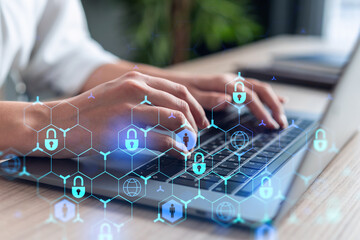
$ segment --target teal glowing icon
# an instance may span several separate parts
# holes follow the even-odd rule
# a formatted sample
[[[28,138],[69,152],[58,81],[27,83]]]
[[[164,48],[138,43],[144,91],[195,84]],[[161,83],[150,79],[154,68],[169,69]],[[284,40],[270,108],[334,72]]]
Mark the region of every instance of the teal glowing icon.
[[[127,131],[127,139],[125,141],[125,145],[127,149],[131,151],[135,151],[138,148],[139,144],[139,140],[137,138],[137,133],[135,129],[132,128]],[[133,138],[130,138],[130,133],[132,132],[133,134]]]
[[[233,97],[233,101],[238,104],[244,103],[246,99],[246,96],[245,87],[243,83],[244,82],[236,82],[234,88]],[[238,91],[237,87],[239,84],[242,85],[242,92],[238,92],[237,89]]]
[[[107,223],[103,223],[100,228],[100,231],[98,237],[99,240],[112,240],[113,238],[113,236],[111,232],[111,226]]]
[[[268,199],[272,197],[273,193],[273,189],[271,181],[272,180],[268,177],[263,177],[261,180],[261,187],[259,188],[259,192],[260,196],[264,199]],[[268,186],[264,186],[265,179],[268,183]]]
[[[200,175],[204,173],[206,169],[206,163],[204,161],[204,155],[201,153],[196,153],[194,157],[194,163],[192,164],[192,168],[194,173]],[[198,159],[197,159],[200,154],[201,158],[201,162],[198,162]]]
[[[328,143],[326,137],[326,133],[324,129],[318,129],[315,134],[315,138],[313,142],[314,147],[318,152],[322,152],[325,151],[328,145]],[[319,135],[323,135],[321,137],[321,139]]]
[[[72,194],[75,198],[82,198],[85,194],[84,180],[83,179],[81,176],[76,176],[73,181]],[[80,185],[82,186],[77,186],[77,179],[80,179]]]
[[[49,128],[46,133],[45,145],[46,149],[48,149],[50,151],[54,151],[58,146],[58,142],[56,130],[52,128]],[[48,133],[52,132],[53,134],[53,138],[50,138],[49,136],[50,134]]]

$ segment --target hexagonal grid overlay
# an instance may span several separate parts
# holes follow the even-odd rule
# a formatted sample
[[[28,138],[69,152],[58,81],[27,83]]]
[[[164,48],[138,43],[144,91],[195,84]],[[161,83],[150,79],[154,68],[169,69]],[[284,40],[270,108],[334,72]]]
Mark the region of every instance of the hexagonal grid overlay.
[[[249,93],[244,90],[243,85],[252,91],[253,85],[240,75],[225,86],[225,93],[232,95],[232,101],[225,100],[212,108],[212,114],[225,106],[232,108],[238,117],[225,129],[220,128],[221,119],[211,119],[211,125],[206,129],[200,130],[197,136],[189,130],[187,122],[176,125],[179,120],[173,112],[164,117],[162,111],[157,109],[157,114],[149,117],[151,125],[143,125],[139,109],[146,105],[156,108],[145,95],[144,100],[131,109],[131,122],[117,133],[117,148],[109,151],[94,148],[91,131],[79,123],[79,108],[64,100],[55,106],[50,107],[38,100],[24,111],[24,124],[34,132],[37,138],[32,151],[24,156],[37,151],[50,157],[49,169],[41,176],[37,176],[38,196],[46,200],[51,207],[48,221],[57,223],[83,221],[80,215],[81,205],[89,199],[96,199],[104,212],[104,217],[96,225],[100,232],[111,232],[112,227],[120,228],[133,219],[133,204],[146,196],[148,191],[155,192],[162,195],[163,200],[158,202],[158,215],[153,222],[162,222],[174,226],[186,220],[188,204],[200,200],[207,201],[212,210],[212,219],[220,225],[227,226],[242,220],[240,214],[241,204],[229,196],[234,189],[232,180],[237,181],[251,182],[254,177],[248,172],[244,172],[240,169],[230,173],[226,169],[230,166],[238,166],[242,163],[242,156],[252,155],[258,150],[253,145],[254,137],[253,130],[242,125],[240,114],[244,107],[252,101]],[[46,177],[50,176],[59,178],[59,182],[63,182],[64,192],[50,199],[40,186]],[[68,173],[57,170],[57,160],[62,154],[73,155],[76,170]],[[164,154],[174,153],[181,156],[178,172],[172,172],[164,158]],[[84,167],[81,160],[90,156],[96,158],[104,164],[94,173]],[[49,119],[41,123],[34,124],[29,114],[38,108],[42,112],[48,113]],[[126,202],[126,216],[120,218],[115,215],[111,216],[110,212],[117,208],[116,199]],[[105,185],[115,190],[105,198],[95,195],[96,190]],[[120,173],[112,170],[112,166],[122,159],[127,162],[125,167],[126,172]],[[159,148],[158,134],[176,141],[165,147]],[[202,138],[202,131],[211,131],[218,137],[213,144],[207,140]],[[225,193],[220,197],[209,197],[205,194],[204,189],[211,189]],[[64,111],[72,113],[71,120],[66,124],[58,120]],[[185,148],[195,150],[191,157],[181,152]],[[179,184],[189,186],[196,191],[182,191]],[[172,121],[176,127],[169,129],[163,125]],[[94,98],[88,98],[89,104],[97,100],[95,95]],[[148,184],[148,179],[154,179],[157,184]],[[173,187],[166,187],[162,182],[169,182]],[[146,164],[153,160],[156,166]],[[219,158],[226,159],[222,162],[215,160]],[[264,188],[269,188],[268,184],[264,184]],[[92,187],[84,189],[83,185]],[[112,160],[120,156],[120,160]],[[38,139],[45,139],[42,143]],[[256,196],[260,201],[262,197]],[[227,157],[234,153],[233,157]]]

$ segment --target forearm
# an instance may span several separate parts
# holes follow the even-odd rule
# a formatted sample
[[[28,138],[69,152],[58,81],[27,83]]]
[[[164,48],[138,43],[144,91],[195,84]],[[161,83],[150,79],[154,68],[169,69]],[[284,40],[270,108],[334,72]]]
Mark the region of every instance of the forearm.
[[[41,108],[32,107],[31,103],[21,102],[12,102],[0,101],[0,151],[4,151],[9,148],[13,148],[23,154],[26,154],[32,150],[36,146],[37,138],[37,132],[30,127],[39,128],[41,123],[46,117],[46,112]]]
[[[115,64],[107,64],[102,66],[97,69],[91,74],[83,87],[81,91],[82,92],[86,91],[102,83],[107,82],[116,78],[130,71],[137,71],[149,75],[156,77],[165,78],[171,80],[177,81],[177,82],[181,81],[181,78],[189,76],[187,75],[189,74],[176,72],[159,68],[144,64],[137,64],[123,60]],[[136,64],[137,68],[133,69]]]

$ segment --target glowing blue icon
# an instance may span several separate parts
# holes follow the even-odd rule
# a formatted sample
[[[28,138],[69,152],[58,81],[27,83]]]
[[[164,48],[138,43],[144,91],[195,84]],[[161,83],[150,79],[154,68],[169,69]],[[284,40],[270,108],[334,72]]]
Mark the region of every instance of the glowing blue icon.
[[[194,159],[194,163],[192,165],[193,172],[198,175],[199,175],[203,174],[206,170],[206,163],[204,161],[204,157],[203,153],[202,153],[199,152],[195,154]],[[201,162],[199,162],[198,158],[199,154],[201,157]]]
[[[126,148],[130,151],[134,151],[138,148],[139,144],[139,140],[137,138],[137,133],[135,129],[132,128],[127,131],[127,139],[125,140],[125,144]],[[133,138],[130,138],[130,133],[132,132],[133,134]]]
[[[183,204],[180,203],[175,200],[172,199],[162,205],[161,216],[164,219],[171,223],[173,223],[183,218],[184,214],[184,208]]]
[[[277,239],[276,233],[275,229],[271,226],[267,224],[264,224],[256,229],[255,236],[255,240],[273,240]]]
[[[216,210],[216,214],[219,220],[226,222],[228,222],[234,218],[236,217],[236,213],[235,208],[231,202],[225,201],[226,202],[222,202],[217,206]]]
[[[196,136],[194,133],[187,129],[183,129],[183,130],[177,133],[176,136],[176,146],[181,149],[189,151],[195,147],[196,141]]]
[[[54,216],[58,219],[64,222],[66,222],[75,217],[75,204],[66,199],[63,199],[54,205]]]
[[[84,180],[83,179],[81,176],[76,176],[73,181],[72,194],[75,198],[82,198],[85,194]],[[79,179],[80,179],[80,182],[81,186],[77,186],[76,180]]]
[[[131,179],[127,179],[123,184],[123,190],[126,195],[130,197],[135,197],[139,195],[141,191],[141,184],[138,180],[134,178],[129,178]]]
[[[315,138],[313,142],[314,147],[318,152],[322,152],[326,150],[328,143],[327,145],[326,133],[324,129],[318,129],[315,134]],[[321,139],[319,139],[319,133],[323,134]]]
[[[259,188],[259,192],[260,196],[264,199],[269,199],[273,194],[273,190],[271,180],[270,178],[266,176],[261,179],[261,187]],[[265,180],[267,181],[268,185],[269,186],[264,186]]]
[[[45,145],[46,149],[48,149],[50,151],[54,151],[58,146],[58,142],[56,130],[52,128],[49,128],[46,133]],[[49,136],[50,134],[48,133],[52,132],[53,134],[53,138],[50,138]]]
[[[20,158],[17,156],[13,154],[9,154],[4,157],[4,160],[6,161],[1,162],[1,169],[5,172],[9,174],[13,174],[18,172],[20,168],[21,164]]]
[[[112,240],[113,238],[112,231],[111,233],[111,228],[110,224],[106,223],[102,223],[100,227],[100,231],[98,236],[98,240]]]
[[[237,149],[241,149],[245,147],[249,142],[249,137],[245,132],[241,131],[235,131],[231,136],[230,142],[233,147]]]
[[[244,83],[239,81],[240,82],[236,82],[234,88],[233,97],[233,101],[238,104],[244,103],[246,99],[246,95]],[[237,90],[239,83],[242,87],[242,92],[237,92],[238,88]]]

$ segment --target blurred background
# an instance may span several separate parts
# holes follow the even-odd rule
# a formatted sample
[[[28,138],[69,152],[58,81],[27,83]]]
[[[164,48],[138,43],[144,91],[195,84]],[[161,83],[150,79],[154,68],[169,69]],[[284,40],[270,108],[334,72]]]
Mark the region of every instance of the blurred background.
[[[275,75],[279,76],[282,70],[294,70],[282,73],[280,79],[284,79],[286,83],[305,83],[330,89],[336,81],[342,66],[346,61],[359,33],[360,25],[360,0],[355,0],[82,0],[91,36],[107,50],[124,59],[164,67],[222,51],[228,51],[236,47],[282,35],[318,38],[337,49],[341,48],[341,55],[331,56],[317,55],[304,58],[292,58],[274,59],[275,68],[262,70],[248,71],[241,69],[245,76],[266,79]],[[39,96],[43,99],[53,97],[54,93],[50,91],[45,91],[29,94],[24,83],[17,81],[17,75],[10,77],[0,91],[0,99],[15,100],[34,100],[34,96]],[[313,70],[314,62],[322,68]],[[300,72],[294,80],[294,71]],[[311,81],[316,78],[320,84]],[[289,60],[293,63],[290,67]],[[312,75],[307,74],[312,70]]]
[[[285,34],[296,34],[320,36],[336,45],[341,45],[350,50],[356,39],[360,25],[360,0],[354,0],[201,0],[82,0],[91,34],[104,48],[125,59],[160,66],[165,66],[227,49],[274,36]]]

